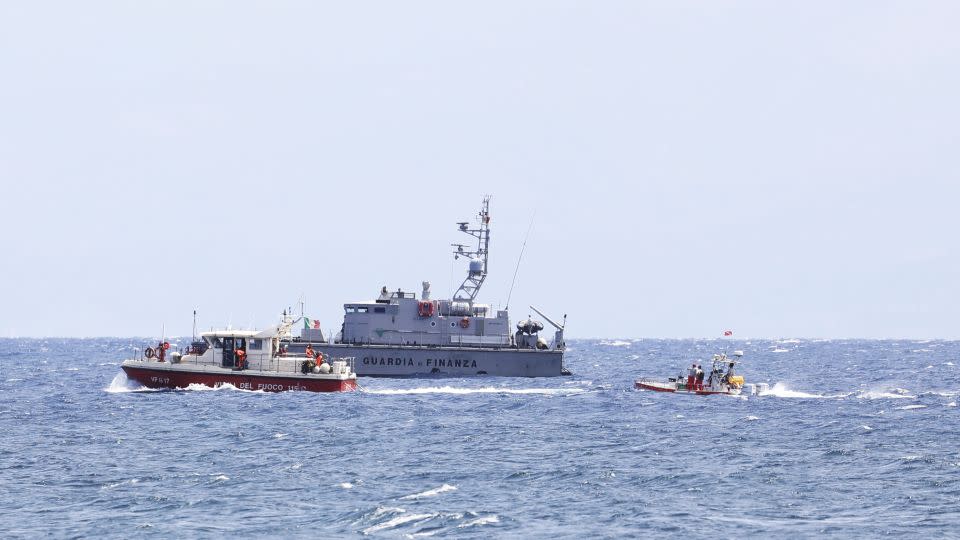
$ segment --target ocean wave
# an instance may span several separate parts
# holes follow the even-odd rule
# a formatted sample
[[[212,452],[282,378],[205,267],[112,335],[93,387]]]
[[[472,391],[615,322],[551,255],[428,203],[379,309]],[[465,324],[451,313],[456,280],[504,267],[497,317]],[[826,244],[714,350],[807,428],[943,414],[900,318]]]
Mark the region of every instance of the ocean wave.
[[[856,397],[859,399],[866,399],[870,400],[881,399],[914,399],[917,397],[908,393],[910,391],[900,388],[896,388],[890,391],[882,390],[875,390],[861,391]]]
[[[610,341],[600,341],[600,345],[610,346],[617,347],[627,347],[632,346],[633,342],[629,341],[617,340]]]
[[[910,410],[928,408],[926,407],[928,406],[924,405],[914,404],[916,405],[909,405],[900,407],[896,407],[895,410]]]
[[[470,520],[458,525],[458,528],[465,528],[495,524],[500,522],[498,515],[492,515],[480,517]]]
[[[417,514],[405,514],[406,511],[401,509],[404,513],[387,521],[367,528],[362,531],[365,535],[372,534],[381,531],[394,528],[409,523],[423,521],[434,517],[438,514],[429,513]]]
[[[525,395],[529,394],[538,395],[572,395],[585,393],[586,390],[575,388],[528,388],[516,389],[489,387],[468,388],[443,386],[445,387],[424,387],[405,389],[364,389],[363,393],[381,395],[405,395],[428,394],[514,394]]]
[[[442,486],[429,490],[423,492],[405,496],[398,498],[401,500],[412,500],[436,496],[443,493],[457,490],[457,487],[447,484],[443,484]]]

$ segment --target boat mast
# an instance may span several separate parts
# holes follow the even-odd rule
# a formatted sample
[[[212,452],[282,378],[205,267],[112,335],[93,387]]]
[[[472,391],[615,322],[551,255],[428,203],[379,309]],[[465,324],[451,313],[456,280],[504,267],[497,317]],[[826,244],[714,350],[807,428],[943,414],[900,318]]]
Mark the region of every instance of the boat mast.
[[[454,295],[454,301],[467,301],[472,308],[475,299],[487,275],[490,233],[489,224],[490,220],[489,209],[490,195],[484,197],[481,209],[478,215],[479,221],[479,228],[470,228],[469,222],[458,222],[459,230],[464,233],[477,239],[477,246],[475,250],[469,250],[469,245],[459,244],[451,244],[457,249],[453,252],[456,260],[463,256],[470,260],[468,274]]]

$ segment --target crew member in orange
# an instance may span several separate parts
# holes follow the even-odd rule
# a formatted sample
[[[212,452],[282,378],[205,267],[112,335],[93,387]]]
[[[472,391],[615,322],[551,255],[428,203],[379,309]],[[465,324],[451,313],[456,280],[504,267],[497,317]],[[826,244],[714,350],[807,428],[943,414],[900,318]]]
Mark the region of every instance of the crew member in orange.
[[[316,364],[319,365],[323,364],[325,360],[324,361],[324,356],[322,352],[317,352],[316,360]]]
[[[309,343],[306,347],[305,353],[308,359],[315,359],[315,354],[310,344]]]
[[[236,359],[235,364],[237,368],[241,369],[245,369],[245,356],[246,354],[244,350],[239,348],[235,350]]]

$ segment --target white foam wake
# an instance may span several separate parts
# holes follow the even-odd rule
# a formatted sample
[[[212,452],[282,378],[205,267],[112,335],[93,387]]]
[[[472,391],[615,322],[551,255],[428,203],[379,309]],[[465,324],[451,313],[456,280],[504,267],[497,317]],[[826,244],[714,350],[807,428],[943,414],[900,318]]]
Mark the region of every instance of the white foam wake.
[[[789,389],[783,382],[778,382],[766,392],[761,392],[758,396],[765,396],[785,398],[810,399],[830,399],[843,397],[850,394],[833,395],[833,396],[818,394],[813,394]]]
[[[419,493],[400,497],[401,500],[409,500],[433,497],[446,492],[458,490],[456,487],[448,484],[443,484],[442,486]]]
[[[585,393],[586,390],[575,388],[528,388],[516,389],[489,387],[471,388],[445,387],[424,387],[405,389],[366,389],[362,391],[369,394],[388,395],[436,394],[528,394],[551,395],[571,395]]]
[[[873,390],[863,391],[858,394],[856,398],[873,400],[878,399],[914,399],[917,397],[908,393],[910,391],[900,388],[896,388],[891,391],[879,390]]]

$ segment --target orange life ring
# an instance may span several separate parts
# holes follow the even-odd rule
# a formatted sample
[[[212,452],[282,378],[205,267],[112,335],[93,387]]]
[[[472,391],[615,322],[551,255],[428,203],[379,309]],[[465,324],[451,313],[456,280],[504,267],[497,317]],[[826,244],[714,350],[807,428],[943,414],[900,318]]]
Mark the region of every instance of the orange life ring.
[[[154,358],[155,354],[155,352],[153,348],[149,347],[147,347],[144,352],[144,356],[149,359],[150,359]]]
[[[466,329],[470,326],[470,322],[469,318],[465,317],[461,319],[459,324],[461,328]]]

